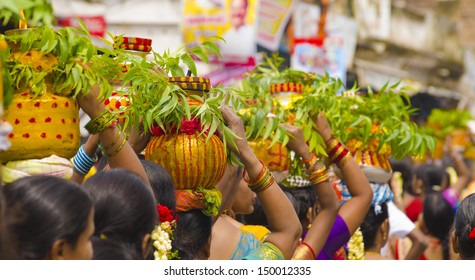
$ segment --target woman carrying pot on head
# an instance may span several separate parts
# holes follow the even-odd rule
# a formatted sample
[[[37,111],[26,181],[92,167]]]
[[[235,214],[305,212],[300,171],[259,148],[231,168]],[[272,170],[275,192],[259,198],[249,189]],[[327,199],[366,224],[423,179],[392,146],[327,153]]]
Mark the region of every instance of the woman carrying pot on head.
[[[329,209],[325,215],[321,212],[311,222],[312,225],[303,237],[303,241],[299,245],[294,254],[293,259],[307,259],[327,260],[332,259],[334,254],[346,243],[362,223],[371,204],[373,194],[367,178],[353,159],[348,149],[340,142],[336,139],[332,137],[332,131],[323,113],[319,113],[315,121],[319,133],[325,141],[327,145],[327,153],[334,164],[338,166],[352,196],[345,204],[337,209],[337,214],[333,213],[335,207],[328,206]],[[331,184],[329,183],[327,174],[325,182],[327,193],[322,192],[323,188],[316,188],[319,203],[338,203],[336,195]],[[321,177],[321,171],[312,171],[310,181],[314,183],[319,183],[319,177]],[[308,162],[307,167],[312,165],[311,155],[302,158]],[[328,236],[328,238],[322,238],[322,236]]]
[[[268,169],[256,158],[246,139],[243,122],[239,116],[228,106],[222,106],[221,111],[228,127],[239,137],[235,139],[237,150],[230,145],[229,147],[244,165],[244,179],[252,191],[256,193],[262,205],[269,223],[273,230],[267,236],[262,245],[253,250],[248,254],[242,257],[242,259],[266,259],[277,260],[290,259],[297,244],[301,231],[301,227],[297,216],[290,203],[283,192],[276,183]],[[190,248],[195,249],[195,254],[189,256],[196,258],[208,258],[210,254],[210,246],[212,223],[212,218],[208,217],[205,222],[203,212],[199,210],[193,210],[182,213],[178,212],[178,220],[175,238],[182,244],[183,251]],[[188,223],[182,222],[182,218],[185,220],[187,215],[194,215],[193,222],[187,218]],[[181,207],[181,202],[177,199],[177,210]],[[233,173],[231,172],[230,176],[237,176],[237,172]],[[201,224],[199,219],[202,219]]]

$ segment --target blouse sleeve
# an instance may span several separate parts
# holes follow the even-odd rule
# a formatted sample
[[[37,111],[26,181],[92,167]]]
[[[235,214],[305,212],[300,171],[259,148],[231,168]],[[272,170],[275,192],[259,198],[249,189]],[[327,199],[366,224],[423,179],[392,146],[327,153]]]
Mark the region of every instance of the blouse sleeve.
[[[269,242],[264,242],[263,244],[251,252],[251,253],[242,259],[247,260],[285,260],[285,258],[282,252],[278,247],[273,244]]]

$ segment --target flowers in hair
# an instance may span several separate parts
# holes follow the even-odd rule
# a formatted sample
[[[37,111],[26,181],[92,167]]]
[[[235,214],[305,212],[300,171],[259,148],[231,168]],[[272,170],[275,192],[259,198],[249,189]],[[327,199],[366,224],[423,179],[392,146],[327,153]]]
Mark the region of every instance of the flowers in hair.
[[[364,248],[363,236],[360,228],[358,228],[355,232],[350,239],[348,243],[348,259],[351,260],[363,260],[364,258],[365,253]]]
[[[157,210],[159,214],[160,218],[160,224],[155,227],[151,234],[151,238],[153,242],[153,247],[155,248],[154,255],[154,260],[164,260],[177,259],[179,258],[177,250],[172,250],[172,242],[174,238],[173,232],[176,227],[176,216],[172,215],[172,211],[167,207],[163,205],[157,205]]]

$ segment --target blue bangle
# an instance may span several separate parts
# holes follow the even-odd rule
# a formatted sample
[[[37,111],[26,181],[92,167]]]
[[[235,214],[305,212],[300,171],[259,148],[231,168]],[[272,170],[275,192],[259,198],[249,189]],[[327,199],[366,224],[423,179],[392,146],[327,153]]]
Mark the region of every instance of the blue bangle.
[[[81,145],[81,146],[77,153],[73,158],[73,162],[74,166],[73,171],[75,171],[80,174],[85,175],[87,175],[92,167],[97,161],[97,156],[91,157],[85,152],[83,146],[85,145]]]

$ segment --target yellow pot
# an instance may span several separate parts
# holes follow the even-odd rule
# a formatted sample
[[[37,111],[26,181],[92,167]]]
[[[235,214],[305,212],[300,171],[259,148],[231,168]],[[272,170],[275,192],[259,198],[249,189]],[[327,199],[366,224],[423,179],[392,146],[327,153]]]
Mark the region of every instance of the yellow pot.
[[[4,163],[15,160],[36,159],[47,157],[53,155],[69,159],[75,155],[80,145],[79,114],[79,108],[75,99],[54,95],[50,92],[34,99],[28,92],[15,93],[12,104],[5,110],[3,120],[9,122],[13,127],[13,131],[8,137],[13,146],[8,150],[0,153],[0,161]]]
[[[175,189],[192,189],[200,187],[209,189],[214,188],[222,177],[226,168],[227,160],[226,152],[223,144],[219,138],[215,134],[206,142],[207,133],[203,133],[200,137],[198,132],[192,135],[182,133],[171,135],[165,135],[152,137],[145,151],[145,158],[163,166],[170,174],[175,184]]]
[[[249,141],[249,145],[254,152],[258,159],[262,160],[267,167],[271,171],[285,171],[289,170],[290,164],[290,158],[288,149],[280,143],[277,143],[270,148],[271,140],[267,139],[266,141],[259,140],[253,141]]]

